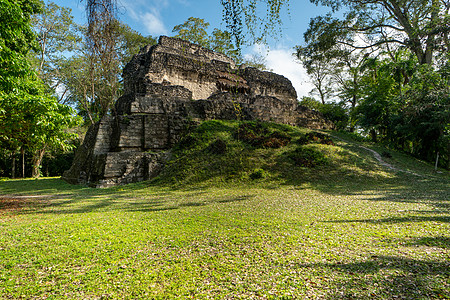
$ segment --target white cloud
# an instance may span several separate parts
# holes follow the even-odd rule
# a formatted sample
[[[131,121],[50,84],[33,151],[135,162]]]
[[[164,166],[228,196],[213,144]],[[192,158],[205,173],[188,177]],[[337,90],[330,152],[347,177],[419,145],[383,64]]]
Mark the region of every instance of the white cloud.
[[[152,2],[152,6],[149,7],[148,2],[140,0],[136,0],[134,1],[122,1],[122,4],[126,14],[127,14],[134,20],[142,24],[146,32],[142,32],[145,34],[150,34],[154,36],[162,35],[166,35],[168,31],[162,19],[160,12],[169,5],[169,0],[156,0]]]
[[[266,57],[266,66],[275,73],[282,75],[289,79],[292,83],[297,92],[298,99],[306,95],[307,97],[313,86],[309,81],[309,78],[306,71],[298,60],[292,55],[295,50],[287,48],[270,49],[264,46],[258,45],[254,45],[250,54],[257,53]]]
[[[162,35],[166,35],[168,31],[167,30],[162,20],[160,15],[156,12],[148,12],[144,13],[139,16],[140,19],[143,23],[148,33],[154,36]]]

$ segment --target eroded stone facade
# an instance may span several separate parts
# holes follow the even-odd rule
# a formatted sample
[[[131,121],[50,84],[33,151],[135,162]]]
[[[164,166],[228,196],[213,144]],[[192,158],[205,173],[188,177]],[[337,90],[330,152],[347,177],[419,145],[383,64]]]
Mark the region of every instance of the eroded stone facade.
[[[254,68],[237,67],[231,58],[182,40],[162,36],[157,45],[144,47],[124,69],[124,95],[116,101],[114,116],[106,116],[99,122],[89,128],[82,146],[78,149],[71,169],[64,173],[63,178],[68,182],[99,187],[104,187],[146,180],[156,176],[163,167],[170,154],[171,147],[179,140],[189,127],[195,125],[198,121],[216,119],[231,120],[236,119],[269,121],[313,128],[331,128],[332,124],[323,119],[320,114],[298,105],[296,92],[288,78],[273,73],[260,71]]]

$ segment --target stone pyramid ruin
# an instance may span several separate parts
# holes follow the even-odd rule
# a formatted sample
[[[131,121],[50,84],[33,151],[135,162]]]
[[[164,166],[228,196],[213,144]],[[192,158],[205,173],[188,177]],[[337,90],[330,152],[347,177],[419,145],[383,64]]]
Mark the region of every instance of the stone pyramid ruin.
[[[282,76],[243,65],[239,66],[229,57],[183,40],[161,36],[157,45],[144,47],[126,66],[123,71],[124,85],[124,94],[116,102],[114,111],[89,128],[83,143],[77,150],[72,167],[61,177],[70,183],[87,185],[95,187],[105,187],[147,180],[158,175],[170,155],[170,150],[186,132],[188,128],[204,120],[233,120],[238,119],[276,122],[317,129],[331,128],[332,124],[324,119],[320,114],[299,105],[296,92],[289,80]]]

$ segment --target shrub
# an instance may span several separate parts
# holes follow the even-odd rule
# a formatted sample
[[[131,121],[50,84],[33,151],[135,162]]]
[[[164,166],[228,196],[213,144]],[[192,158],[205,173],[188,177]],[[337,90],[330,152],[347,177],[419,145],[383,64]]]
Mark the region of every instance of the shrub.
[[[260,179],[266,177],[266,172],[262,169],[256,169],[248,176],[253,180]]]
[[[219,138],[210,143],[206,149],[207,152],[218,155],[225,154],[227,150],[227,146],[226,142]]]
[[[277,130],[271,131],[266,123],[256,122],[247,122],[239,125],[234,134],[235,138],[244,142],[254,147],[273,148],[278,148],[286,146],[290,142],[291,138],[287,133]]]
[[[318,165],[322,165],[328,162],[324,154],[316,149],[302,146],[299,146],[291,152],[288,153],[288,157],[298,166],[309,167],[314,167]]]
[[[296,140],[296,143],[300,145],[305,145],[311,143],[316,143],[330,145],[334,145],[334,143],[329,136],[318,132],[310,132],[300,137]]]
[[[382,157],[388,158],[392,158],[392,156],[389,152],[385,151],[384,150],[381,154]]]

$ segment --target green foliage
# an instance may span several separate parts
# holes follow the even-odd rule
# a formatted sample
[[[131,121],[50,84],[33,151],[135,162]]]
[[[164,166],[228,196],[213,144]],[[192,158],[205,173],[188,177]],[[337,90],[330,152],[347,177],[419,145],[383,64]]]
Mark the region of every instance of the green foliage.
[[[59,151],[59,152],[56,151],[50,155],[45,156],[42,162],[42,166],[41,171],[43,175],[47,177],[51,177],[62,176],[63,173],[71,167],[74,157],[74,151],[63,152]]]
[[[35,69],[39,76],[48,87],[50,93],[56,94],[55,89],[63,90],[65,88],[60,79],[60,75],[59,71],[61,67],[61,63],[68,54],[77,49],[81,41],[78,25],[73,20],[70,8],[60,7],[53,2],[49,2],[43,7],[43,11],[38,14],[33,15],[31,24],[37,37],[38,46],[36,50],[30,53],[30,58]],[[62,101],[65,99],[59,99]]]
[[[364,81],[365,85],[364,90],[365,97],[362,99],[357,107],[355,112],[358,116],[358,123],[364,128],[370,130],[375,130],[385,135],[389,128],[393,112],[394,113],[398,110],[399,106],[394,99],[399,91],[390,68],[386,68],[378,67],[378,69],[374,70],[375,74],[368,73]]]
[[[0,124],[0,143],[13,153],[19,148],[26,148],[33,154],[33,176],[39,176],[38,170],[46,148],[67,148],[66,139],[73,137],[66,130],[77,123],[77,119],[73,117],[73,112],[71,108],[60,104],[51,96],[47,92],[44,86],[32,69],[26,58],[29,50],[36,45],[33,33],[31,29],[31,15],[40,11],[40,1],[9,1],[1,0],[0,5],[1,20],[9,20],[9,23],[0,25],[0,57],[2,67],[0,71]]]
[[[341,103],[336,103],[332,102],[330,103],[326,103],[325,105],[321,106],[319,110],[323,115],[325,118],[331,121],[335,124],[337,130],[345,130],[349,127],[350,119],[349,112],[347,108]]]
[[[315,143],[329,145],[334,145],[334,143],[331,138],[327,135],[319,132],[311,131],[298,137],[294,142],[297,144],[301,145],[305,145],[311,143]]]
[[[219,138],[210,143],[206,149],[206,151],[213,154],[222,155],[226,153],[227,149],[227,143],[222,139]]]
[[[286,156],[294,162],[296,166],[307,167],[311,168],[319,165],[323,165],[328,163],[328,161],[323,153],[314,148],[305,146],[298,146],[292,151],[287,153]]]
[[[267,176],[268,176],[267,172],[262,169],[258,168],[259,169],[255,169],[251,174],[250,172],[249,178],[253,180],[261,179],[266,177]]]
[[[261,54],[260,56],[256,55],[244,59],[241,54],[240,50],[232,42],[232,34],[228,31],[224,31],[214,28],[210,35],[208,32],[209,26],[211,24],[200,18],[190,17],[182,24],[177,25],[173,28],[172,32],[176,33],[175,37],[192,42],[201,46],[226,55],[232,58],[238,64],[243,63],[248,66],[254,67],[263,70],[267,70],[265,63],[265,59]]]
[[[449,77],[443,76],[428,65],[412,66],[416,59],[411,58],[400,58],[393,62],[389,60],[375,61],[370,69],[366,71],[363,81],[365,86],[364,91],[365,96],[356,109],[359,125],[371,134],[373,141],[380,141],[429,161],[434,161],[439,151],[442,166],[448,166],[449,159],[447,154],[449,148],[447,126],[450,118],[449,105]]]
[[[92,69],[93,57],[89,54],[85,40],[83,40],[74,48],[71,56],[57,60],[57,69],[55,81],[59,83],[63,91],[62,96],[62,101],[71,105],[76,108],[80,116],[82,116],[86,123],[91,124],[96,122],[106,113],[102,104],[102,99],[109,99],[111,95],[111,90],[109,85],[105,83],[105,78],[101,74],[100,64],[96,64]],[[122,84],[121,71],[133,56],[138,53],[140,48],[157,43],[151,35],[144,37],[125,24],[115,21],[112,28],[115,44],[115,51],[118,57],[113,61],[114,65],[114,70],[118,85],[118,92],[122,91]],[[79,35],[85,35],[86,28],[80,26],[76,26]]]
[[[417,58],[419,64],[432,64],[436,53],[448,51],[449,44],[447,38],[449,22],[447,8],[445,2],[439,1],[416,1],[412,0],[402,1],[395,0],[391,1],[381,0],[372,1],[360,0],[315,0],[311,2],[329,7],[335,12],[341,9],[346,12],[338,18],[330,14],[313,18],[305,35],[305,39],[309,46],[319,51],[326,51],[338,45],[358,49],[380,48],[391,49],[402,47],[409,49]],[[365,45],[357,44],[356,35],[367,37]],[[398,39],[399,33],[404,38]]]
[[[0,39],[2,55],[3,57],[4,52],[10,51],[16,55],[26,55],[31,48],[36,46],[35,36],[30,27],[31,16],[36,13],[40,12],[41,8],[41,2],[38,0],[17,0],[13,1],[9,0],[0,0],[0,18],[2,21],[0,27]],[[6,63],[8,61],[2,61],[2,63]],[[9,68],[8,71],[12,71]]]
[[[319,111],[323,104],[312,97],[303,96],[300,100],[299,104],[313,110]]]
[[[182,24],[176,25],[171,32],[177,33],[175,37],[192,42],[206,48],[222,53],[231,57],[238,63],[242,60],[240,53],[236,50],[231,41],[231,36],[230,32],[221,30],[216,28],[212,31],[211,35],[207,33],[210,24],[201,18],[190,17]]]
[[[323,104],[311,97],[302,97],[300,104],[304,106],[317,111],[321,113],[327,119],[331,121],[335,124],[337,130],[344,130],[348,128],[350,120],[349,112],[347,108],[341,103],[330,102]]]
[[[220,0],[223,7],[223,20],[225,21],[228,30],[233,38],[235,47],[240,53],[242,46],[246,44],[262,43],[266,42],[268,38],[273,38],[277,39],[281,33],[281,26],[282,24],[281,15],[283,7],[289,7],[289,0],[270,0],[266,1],[252,0]]]
[[[207,48],[211,47],[210,46],[210,38],[208,35],[207,30],[210,24],[203,19],[199,18],[189,17],[188,20],[181,24],[174,26],[172,32],[177,33],[175,37],[183,39]]]
[[[0,69],[0,97],[4,97],[8,94],[13,93],[18,90],[23,90],[24,86],[24,81],[31,76],[32,71],[26,59],[26,55],[30,49],[36,47],[35,37],[30,27],[30,19],[32,14],[39,12],[40,6],[40,2],[36,0],[32,1],[16,1],[2,0],[0,3],[0,18],[2,21],[0,25],[0,62],[2,67]],[[0,113],[3,111],[0,105]]]
[[[291,138],[286,132],[272,129],[268,123],[259,122],[258,120],[253,122],[246,122],[239,125],[234,134],[235,138],[244,142],[254,147],[271,148],[278,148],[286,146],[290,142]]]
[[[395,138],[400,141],[403,149],[421,158],[431,161],[435,160],[438,151],[441,157],[441,165],[447,168],[450,168],[450,159],[449,155],[450,145],[450,77],[444,77],[427,66],[423,66],[414,75],[404,94],[399,97],[399,100],[406,104],[405,106],[392,121],[395,132]]]

